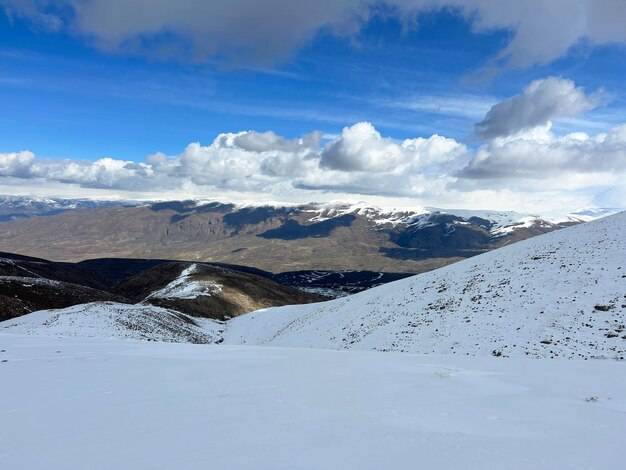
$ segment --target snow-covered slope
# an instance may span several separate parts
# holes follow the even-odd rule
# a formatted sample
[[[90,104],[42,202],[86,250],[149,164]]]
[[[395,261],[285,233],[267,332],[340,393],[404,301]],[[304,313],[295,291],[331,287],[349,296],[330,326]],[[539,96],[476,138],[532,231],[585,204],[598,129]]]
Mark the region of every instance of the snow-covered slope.
[[[134,339],[169,342],[211,343],[219,340],[224,327],[223,323],[208,319],[194,318],[179,312],[151,305],[131,305],[112,302],[94,302],[61,309],[39,311],[18,318],[0,323],[0,332],[9,332],[13,334],[21,334],[51,336],[65,336]]]
[[[521,242],[430,272],[395,282],[348,297],[324,303],[261,310],[230,321],[225,336],[226,343],[345,349],[380,350],[477,355],[527,355],[539,357],[625,357],[626,348],[626,212],[554,232]]]
[[[216,283],[205,280],[195,280],[191,277],[199,271],[197,264],[192,264],[184,269],[178,277],[169,283],[163,288],[152,293],[146,298],[151,299],[195,299],[201,296],[210,296],[221,292],[222,286]]]
[[[425,208],[382,208],[363,201],[355,203],[334,203],[312,204],[300,207],[301,211],[315,214],[309,222],[319,222],[351,214],[362,216],[379,226],[426,226],[435,222],[436,217],[447,214],[465,219],[459,223],[467,223],[471,219],[482,219],[490,223],[490,231],[495,235],[510,233],[519,228],[528,228],[533,226],[558,228],[559,224],[575,224],[594,220],[617,213],[617,209],[610,208],[579,210],[573,212],[553,211],[538,213],[523,213],[512,211],[473,210],[459,209],[444,209],[431,207]]]
[[[626,433],[626,364],[610,361],[581,361],[444,357],[404,354],[154,343],[100,339],[56,338],[0,334],[0,466],[3,470],[48,469],[75,470],[146,469],[311,470],[520,469],[529,470],[591,469],[616,470],[625,468],[622,450]]]

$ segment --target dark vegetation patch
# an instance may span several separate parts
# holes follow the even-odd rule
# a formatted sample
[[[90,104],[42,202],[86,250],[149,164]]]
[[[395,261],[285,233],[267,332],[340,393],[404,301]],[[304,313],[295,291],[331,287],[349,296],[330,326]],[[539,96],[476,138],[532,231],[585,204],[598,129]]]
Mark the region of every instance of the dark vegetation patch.
[[[434,258],[467,258],[481,254],[489,250],[486,249],[480,250],[445,249],[430,249],[408,248],[394,248],[380,247],[379,252],[390,258],[401,260],[426,260]]]
[[[481,227],[486,230],[489,231],[494,225],[492,222],[486,219],[474,216],[473,216],[468,219],[467,220],[474,225]]]
[[[156,203],[149,206],[150,210],[157,212],[165,210],[171,210],[179,213],[183,213],[188,212],[196,207],[196,202],[189,200],[184,201],[171,201]]]
[[[465,221],[462,218],[450,215],[439,215],[431,216],[429,220],[433,224],[427,225],[410,226],[400,231],[390,231],[390,240],[401,247],[408,248],[437,249],[445,248],[450,249],[475,249],[488,247],[492,241],[492,236],[482,225],[462,225],[457,223]]]
[[[390,282],[405,278],[414,275],[407,273],[395,273],[364,271],[332,271],[302,270],[280,273],[275,275],[274,278],[279,283],[299,288],[307,288],[330,289],[334,291],[349,293],[355,293]]]
[[[294,212],[294,210],[289,208],[277,208],[270,206],[262,206],[258,207],[247,207],[225,214],[222,219],[224,223],[232,228],[240,228],[247,225],[255,225],[266,221],[272,218],[281,217],[285,217]]]
[[[190,261],[161,259],[112,258],[99,258],[79,262],[77,265],[84,267],[90,270],[99,272],[107,281],[108,286],[111,287],[127,279],[144,271],[164,264],[173,263],[188,263]],[[263,277],[272,278],[273,274],[256,268],[224,263],[202,263],[209,264],[252,274]]]
[[[267,239],[274,239],[291,240],[307,238],[320,238],[329,237],[334,229],[338,227],[349,227],[356,218],[353,214],[348,214],[308,225],[302,225],[295,220],[291,219],[287,220],[281,227],[269,230],[258,235],[257,236]]]
[[[190,207],[186,210],[182,210],[182,208],[179,208],[178,213],[170,217],[170,223],[176,223],[181,221],[193,215],[205,213],[225,214],[233,210],[236,207],[232,204],[225,204],[217,202],[213,202],[202,205]]]
[[[128,303],[127,299],[120,295],[75,284],[59,282],[52,282],[42,283],[41,278],[26,278],[12,279],[2,278],[0,282],[0,321],[2,321],[21,316],[25,314],[44,309],[65,308],[74,305],[98,301],[112,301]]]
[[[29,277],[35,278],[39,277],[44,278],[87,286],[97,289],[106,289],[107,285],[106,279],[97,272],[74,263],[54,262],[38,258],[9,253],[0,252],[0,276],[6,276]]]

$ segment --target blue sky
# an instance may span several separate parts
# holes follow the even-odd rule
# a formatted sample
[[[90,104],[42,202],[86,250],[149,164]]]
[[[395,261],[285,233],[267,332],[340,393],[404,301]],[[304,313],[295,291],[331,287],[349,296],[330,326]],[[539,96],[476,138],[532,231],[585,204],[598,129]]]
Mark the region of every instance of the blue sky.
[[[336,135],[345,126],[362,120],[371,121],[382,133],[399,139],[438,133],[463,140],[472,133],[472,127],[496,101],[516,93],[532,79],[562,74],[591,90],[602,86],[611,93],[622,97],[626,72],[623,47],[609,46],[590,54],[580,50],[550,65],[503,72],[491,80],[475,78],[470,75],[498,51],[507,40],[506,31],[475,35],[463,18],[445,13],[422,15],[418,29],[405,36],[397,19],[374,18],[354,41],[323,34],[284,63],[265,69],[243,65],[168,61],[100,51],[71,36],[37,30],[25,19],[0,18],[0,99],[5,110],[0,129],[3,151],[26,149],[51,158],[67,157],[92,159],[109,156],[136,161],[157,150],[173,154],[192,141],[208,142],[221,132],[272,130],[289,138],[317,129]],[[600,68],[608,74],[597,75]]]
[[[493,60],[515,40],[516,30],[510,27],[481,27],[474,16],[452,9],[418,9],[410,15],[412,26],[407,29],[406,17],[389,8],[370,12],[349,35],[335,32],[332,17],[301,40],[298,35],[287,52],[263,51],[263,41],[273,42],[262,30],[253,47],[263,60],[234,58],[218,48],[199,58],[178,49],[172,54],[151,54],[152,43],[166,44],[173,32],[148,42],[141,35],[142,47],[126,47],[127,42],[111,46],[107,29],[113,26],[88,24],[79,14],[46,7],[46,2],[33,2],[30,9],[12,0],[0,15],[0,154],[29,150],[37,159],[91,161],[106,158],[143,163],[147,155],[160,152],[175,158],[193,141],[208,147],[218,134],[244,131],[271,132],[290,140],[317,130],[323,132],[320,148],[340,136],[344,127],[369,121],[382,137],[395,142],[438,134],[454,140],[472,153],[486,143],[474,134],[474,125],[482,121],[492,106],[522,92],[531,82],[553,76],[569,80],[588,95],[600,91],[603,97],[580,111],[551,116],[551,135],[558,137],[571,132],[603,133],[625,121],[626,48],[620,40],[599,41],[598,31],[585,31],[563,52],[548,60],[537,58],[522,66]],[[64,25],[51,27],[39,20],[41,12],[57,15]],[[202,35],[181,47],[200,48]],[[530,16],[520,16],[521,25],[535,20]],[[472,13],[489,17],[487,9]]]

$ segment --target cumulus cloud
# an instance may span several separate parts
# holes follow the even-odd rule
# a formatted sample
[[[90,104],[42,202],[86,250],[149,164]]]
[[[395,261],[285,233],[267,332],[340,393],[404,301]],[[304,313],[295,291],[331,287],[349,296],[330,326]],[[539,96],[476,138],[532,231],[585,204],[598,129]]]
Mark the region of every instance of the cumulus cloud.
[[[473,188],[485,188],[504,187],[515,188],[521,191],[531,191],[546,188],[568,190],[578,190],[588,188],[606,189],[621,185],[626,179],[626,125],[618,126],[593,137],[583,133],[574,133],[562,136],[553,135],[548,124],[543,128],[537,128],[510,139],[497,139],[478,148],[467,166],[458,172],[459,181],[454,187]]]
[[[32,152],[26,151],[20,152],[8,153],[0,154],[0,176],[13,176],[23,178],[28,178],[31,174],[32,167],[35,160],[35,156]]]
[[[54,30],[62,27],[88,38],[102,49],[130,51],[147,54],[156,52],[177,57],[186,52],[195,59],[220,58],[243,62],[270,64],[287,58],[321,31],[346,36],[357,34],[382,4],[376,0],[267,0],[262,2],[250,0],[215,0],[208,2],[188,0],[57,0],[53,2],[41,0],[4,0],[4,4],[11,13],[25,16]],[[444,9],[464,16],[475,31],[481,33],[503,30],[510,32],[511,40],[493,59],[491,66],[505,65],[519,67],[548,63],[564,55],[574,46],[584,41],[592,45],[626,42],[626,30],[623,26],[623,19],[626,15],[626,2],[617,0],[385,0],[386,14],[394,14],[407,25],[414,24],[421,13]]]
[[[611,201],[611,205],[625,207],[626,201],[616,201],[623,195],[626,178],[626,124],[594,136],[578,132],[558,137],[547,125],[488,142],[473,151],[453,139],[437,135],[397,141],[383,136],[370,123],[362,122],[346,128],[334,139],[324,146],[320,145],[319,132],[288,140],[271,132],[245,132],[220,134],[208,145],[192,142],[179,155],[151,154],[142,163],[105,158],[93,162],[73,160],[49,160],[37,158],[30,152],[0,153],[0,186],[5,192],[8,185],[27,187],[79,187],[91,190],[97,188],[111,195],[145,194],[216,197],[247,195],[248,199],[290,202],[304,202],[352,195],[388,198],[405,198],[421,205],[475,208],[530,210],[567,207],[569,209]]]
[[[277,135],[271,131],[260,133],[253,131],[248,131],[233,135],[224,134],[220,137],[221,145],[229,147],[239,148],[243,150],[256,152],[277,151],[289,152],[306,151],[319,147],[322,135],[321,131],[316,131],[297,139],[289,140]]]
[[[184,188],[187,183],[213,192],[223,190],[275,194],[288,188],[305,188],[346,193],[411,195],[414,177],[423,173],[446,175],[449,163],[467,154],[467,147],[453,140],[436,135],[426,138],[409,139],[399,142],[384,137],[369,123],[363,122],[345,128],[341,134],[324,147],[320,146],[321,133],[316,132],[294,139],[286,139],[271,132],[260,133],[253,131],[219,134],[210,145],[204,146],[197,142],[189,144],[180,154],[171,157],[161,153],[150,154],[142,163],[105,158],[92,162],[65,160],[39,160],[30,152],[0,154],[0,176],[28,179],[38,179],[79,185],[88,188],[120,189],[130,191]]]
[[[468,148],[452,139],[448,139],[435,134],[427,139],[423,138],[407,139],[400,143],[388,138],[383,138],[370,122],[362,122],[343,129],[340,135],[326,146],[321,153],[320,164],[324,169],[352,172],[370,172],[403,174],[410,170],[415,171],[421,171],[430,165],[444,164],[466,153]]]
[[[321,155],[321,164],[324,168],[346,171],[395,171],[407,159],[399,145],[388,139],[382,138],[379,132],[368,122],[363,122],[344,128],[340,136],[325,147]]]
[[[533,81],[518,95],[496,104],[488,111],[484,119],[479,123],[475,125],[475,132],[479,137],[487,139],[498,137],[505,137],[529,129],[540,126],[545,126],[551,119],[574,117],[597,106],[601,99],[601,93],[597,92],[588,96],[581,87],[576,87],[575,83],[568,79],[553,77]]]

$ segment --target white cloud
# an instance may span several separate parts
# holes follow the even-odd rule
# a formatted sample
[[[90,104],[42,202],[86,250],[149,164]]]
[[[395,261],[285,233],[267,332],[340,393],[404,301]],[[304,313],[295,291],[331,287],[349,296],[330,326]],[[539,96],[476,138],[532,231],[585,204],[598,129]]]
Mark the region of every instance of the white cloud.
[[[555,77],[549,77],[544,79],[532,81],[520,94],[496,104],[488,111],[484,119],[475,126],[476,134],[483,138],[505,137],[532,128],[545,125],[551,120],[557,118],[573,118],[588,110],[592,109],[600,103],[600,93],[595,93],[587,96],[582,88],[576,86],[572,80]]]
[[[222,134],[216,140],[215,144],[225,148],[237,148],[248,151],[257,152],[277,151],[292,152],[315,149],[318,147],[321,139],[322,133],[317,131],[294,140],[289,140],[277,135],[271,131],[260,133],[253,131],[249,131],[236,134]]]
[[[0,176],[14,176],[22,178],[28,178],[31,174],[32,166],[35,161],[35,156],[32,152],[22,151],[23,152],[5,153],[0,155]]]
[[[407,157],[400,147],[390,139],[383,138],[369,122],[362,122],[349,127],[344,128],[340,136],[325,147],[321,155],[321,166],[332,170],[351,171],[378,171],[385,172],[397,170],[405,163]]]
[[[423,174],[431,178],[446,176],[453,164],[468,152],[465,146],[453,140],[436,135],[426,138],[409,139],[399,142],[384,137],[369,123],[362,122],[344,129],[340,135],[321,148],[321,133],[317,132],[292,140],[281,137],[272,132],[261,133],[249,131],[232,134],[219,134],[210,145],[204,146],[199,143],[191,143],[178,155],[171,157],[161,153],[150,154],[143,163],[104,158],[93,162],[37,159],[32,153],[0,154],[0,176],[72,184],[84,187],[129,191],[183,190],[190,186],[212,193],[227,191],[271,195],[276,198],[293,196],[296,191],[302,196],[313,191],[331,191],[337,193],[413,196],[422,193],[425,179],[419,183],[420,189],[416,190],[416,181]]]
[[[487,179],[505,181],[509,184],[513,180],[528,180],[563,179],[566,175],[581,174],[626,174],[626,125],[619,126],[593,137],[583,133],[574,133],[559,137],[553,134],[549,125],[543,128],[537,128],[508,139],[497,139],[480,147],[475,153],[468,166],[459,173],[464,177],[475,179]]]
[[[418,172],[424,171],[427,166],[445,164],[468,152],[466,147],[452,139],[445,138],[435,134],[429,138],[407,139],[400,143],[388,138],[383,138],[370,122],[361,122],[349,127],[344,128],[339,136],[324,147],[321,153],[320,166],[325,169],[349,172],[370,172],[400,174],[405,174],[409,171]]]
[[[407,139],[403,141],[402,146],[403,151],[410,156],[411,168],[430,172],[437,169],[439,164],[446,168],[451,163],[459,161],[467,154],[468,150],[466,146],[452,139],[435,134],[428,138],[419,137],[414,139]]]
[[[571,209],[603,203],[626,208],[626,201],[619,201],[625,192],[626,172],[626,124],[594,136],[574,132],[564,136],[554,135],[548,125],[486,143],[473,152],[457,141],[437,135],[397,141],[384,137],[369,123],[358,123],[344,129],[341,134],[321,148],[318,132],[291,141],[270,132],[260,133],[251,131],[218,135],[210,145],[191,143],[177,156],[156,153],[139,162],[103,158],[94,162],[38,159],[30,152],[0,154],[0,192],[40,193],[43,188],[56,188],[54,195],[71,195],[94,194],[131,198],[212,197],[252,201],[304,202],[367,196],[373,198],[390,201],[390,205],[407,204],[444,207],[531,210]]]
[[[570,113],[589,106],[590,98],[568,81],[535,81],[516,99],[506,101],[505,112],[497,106],[492,114],[517,132],[497,137],[472,150],[453,139],[435,134],[401,141],[382,136],[370,122],[360,122],[344,128],[339,135],[323,137],[322,132],[315,132],[289,140],[272,132],[249,131],[219,134],[209,145],[190,143],[179,155],[151,154],[142,163],[105,158],[94,161],[40,159],[28,151],[0,154],[0,192],[41,192],[44,187],[65,190],[75,198],[78,187],[91,196],[97,190],[104,195],[132,198],[215,197],[252,201],[303,202],[366,196],[394,201],[403,199],[402,205],[412,204],[424,206],[518,210],[572,209],[599,204],[626,207],[626,124],[592,135],[580,131],[558,136],[545,116]],[[553,93],[553,85],[564,93]],[[548,91],[539,91],[548,82]]]
[[[90,39],[100,48],[179,57],[185,53],[195,59],[226,58],[232,61],[267,64],[288,58],[293,52],[311,40],[322,30],[337,35],[351,36],[357,33],[381,4],[374,0],[320,0],[316,1],[274,0],[259,1],[239,0],[214,0],[206,3],[193,0],[59,0],[52,2],[33,0],[4,0],[5,4],[13,14],[26,16],[47,29],[58,30],[65,24],[67,29]],[[415,15],[444,8],[463,15],[478,33],[506,30],[510,32],[511,40],[494,58],[490,66],[527,67],[536,64],[545,64],[565,55],[572,47],[584,42],[593,45],[626,42],[626,30],[623,26],[623,19],[626,15],[626,2],[614,0],[386,0],[387,14],[394,14],[408,25],[415,24]]]

